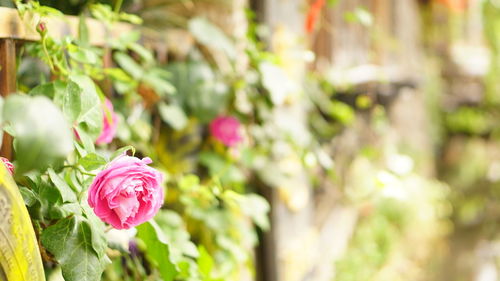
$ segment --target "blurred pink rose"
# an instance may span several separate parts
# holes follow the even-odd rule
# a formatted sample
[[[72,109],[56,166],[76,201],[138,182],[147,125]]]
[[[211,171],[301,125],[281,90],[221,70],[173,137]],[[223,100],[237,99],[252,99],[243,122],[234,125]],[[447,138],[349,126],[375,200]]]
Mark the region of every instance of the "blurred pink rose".
[[[14,172],[14,166],[7,158],[1,157],[0,158],[1,160],[4,164],[7,169],[12,176]]]
[[[241,126],[239,122],[236,118],[229,116],[220,116],[213,120],[210,124],[210,131],[212,136],[227,146],[232,147],[240,143],[243,139],[240,132]]]
[[[103,110],[103,127],[102,131],[100,135],[97,139],[96,142],[97,145],[111,143],[116,133],[117,125],[117,116],[115,112],[112,104],[110,100],[106,99],[104,104],[105,108]]]
[[[162,184],[163,178],[163,174],[155,169],[146,165],[152,163],[151,159],[146,157],[141,160],[135,157],[123,155],[109,163],[107,167],[97,175],[90,186],[88,193],[88,203],[93,208],[96,215],[105,222],[110,224],[117,229],[127,229],[140,224],[152,218],[162,206],[164,198],[164,192]]]

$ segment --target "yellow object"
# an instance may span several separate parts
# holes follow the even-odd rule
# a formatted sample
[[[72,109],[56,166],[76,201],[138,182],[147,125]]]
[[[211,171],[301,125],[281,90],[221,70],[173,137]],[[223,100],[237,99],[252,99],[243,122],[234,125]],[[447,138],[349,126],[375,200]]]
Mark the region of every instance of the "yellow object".
[[[45,280],[42,262],[37,242],[30,218],[22,197],[17,186],[3,165],[0,165],[0,281],[41,281]]]

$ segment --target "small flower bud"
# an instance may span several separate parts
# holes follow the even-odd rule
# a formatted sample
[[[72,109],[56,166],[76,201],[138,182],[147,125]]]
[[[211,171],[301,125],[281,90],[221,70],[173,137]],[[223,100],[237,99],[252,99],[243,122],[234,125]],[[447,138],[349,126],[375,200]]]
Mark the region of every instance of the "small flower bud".
[[[37,32],[41,34],[43,37],[47,32],[47,30],[46,23],[42,21],[38,23],[36,27]]]

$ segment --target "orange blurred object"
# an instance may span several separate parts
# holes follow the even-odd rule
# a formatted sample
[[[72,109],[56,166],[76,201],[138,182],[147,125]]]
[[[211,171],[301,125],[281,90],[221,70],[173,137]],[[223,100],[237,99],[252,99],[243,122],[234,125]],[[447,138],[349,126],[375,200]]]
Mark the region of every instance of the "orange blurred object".
[[[325,0],[316,0],[310,7],[306,17],[305,26],[307,33],[312,33],[322,9],[325,4]]]
[[[454,12],[462,12],[466,10],[468,6],[468,0],[439,0],[436,2],[438,2],[444,5],[450,10]]]

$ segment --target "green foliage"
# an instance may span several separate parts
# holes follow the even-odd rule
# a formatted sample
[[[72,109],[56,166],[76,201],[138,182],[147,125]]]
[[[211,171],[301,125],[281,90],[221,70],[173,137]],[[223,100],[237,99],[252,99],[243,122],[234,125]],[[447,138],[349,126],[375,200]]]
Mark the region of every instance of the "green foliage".
[[[160,227],[156,224],[154,220],[152,220],[138,227],[137,228],[138,232],[137,237],[143,241],[146,247],[145,252],[148,259],[155,267],[159,269],[161,278],[165,281],[172,281],[178,273],[176,267],[172,262],[170,258],[170,252],[168,242]]]
[[[189,21],[188,25],[188,29],[195,38],[202,44],[210,48],[224,52],[230,59],[236,59],[236,50],[234,45],[226,35],[216,26],[207,20],[199,17],[195,17]]]
[[[456,111],[445,116],[445,123],[447,127],[451,132],[458,133],[466,133],[474,135],[483,135],[491,132],[495,125],[489,113],[481,109],[468,107],[462,107]]]
[[[61,264],[63,277],[68,281],[82,280],[87,281],[99,280],[106,262],[104,258],[105,254],[102,250],[106,248],[99,244],[105,242],[101,239],[93,237],[100,234],[96,231],[92,231],[91,226],[85,218],[76,216],[67,218],[64,218],[54,225],[49,227],[43,231],[41,238],[42,244],[53,254],[55,259]],[[98,252],[96,248],[101,251]]]
[[[167,69],[172,75],[170,81],[181,95],[177,95],[173,98],[181,105],[187,114],[194,116],[203,123],[207,123],[215,117],[227,104],[228,97],[227,86],[221,80],[218,74],[206,63],[197,61],[192,61],[184,63],[173,63],[168,65]]]

